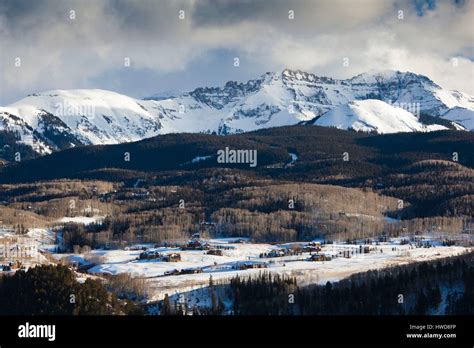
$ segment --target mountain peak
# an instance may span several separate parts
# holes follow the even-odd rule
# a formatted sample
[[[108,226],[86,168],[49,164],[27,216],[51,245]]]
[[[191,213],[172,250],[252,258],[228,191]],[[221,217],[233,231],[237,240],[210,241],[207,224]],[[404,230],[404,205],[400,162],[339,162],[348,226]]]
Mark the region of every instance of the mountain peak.
[[[424,84],[431,85],[435,87],[441,88],[431,80],[427,76],[408,71],[404,71],[387,69],[379,70],[381,69],[372,69],[368,71],[357,75],[348,80],[353,84],[371,83],[372,84],[395,81],[406,82],[404,83],[414,82],[418,82]]]
[[[324,83],[333,84],[338,82],[339,80],[324,76],[317,75],[313,73],[307,72],[300,70],[293,70],[286,68],[281,72],[282,80],[291,82],[300,81],[310,83]]]

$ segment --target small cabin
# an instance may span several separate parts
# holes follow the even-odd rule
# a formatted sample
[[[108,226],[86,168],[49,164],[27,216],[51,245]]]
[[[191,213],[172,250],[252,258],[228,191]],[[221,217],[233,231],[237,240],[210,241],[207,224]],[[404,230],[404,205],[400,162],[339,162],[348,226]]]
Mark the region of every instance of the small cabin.
[[[181,270],[180,274],[194,274],[203,273],[203,270],[200,268],[189,268]]]
[[[4,271],[6,272],[11,271],[11,267],[10,264],[3,264],[5,265],[0,265],[0,271]]]
[[[21,263],[20,261],[17,261],[13,262],[9,262],[6,264],[0,265],[0,271],[4,271],[6,272],[23,268]]]
[[[176,275],[180,274],[180,271],[176,269],[172,269],[174,270],[166,271],[164,272],[164,276],[169,276]]]
[[[235,264],[233,268],[238,270],[255,269],[263,268],[267,268],[267,264],[266,263],[254,262],[240,262],[236,264]]]
[[[242,244],[247,243],[247,240],[243,239],[242,240],[241,238],[236,240],[232,243]]]
[[[303,246],[302,252],[317,252],[321,251],[321,243],[319,242],[310,242]]]
[[[223,251],[219,249],[210,249],[207,253],[208,255],[223,256]]]
[[[320,261],[318,262],[325,261],[329,261],[331,260],[331,256],[324,254],[312,254],[309,260],[312,261]]]
[[[139,259],[153,259],[162,258],[162,254],[155,250],[150,250],[150,249],[145,251],[141,253],[140,252]]]
[[[196,239],[192,239],[188,241],[187,245],[182,248],[184,250],[203,250],[207,248],[208,247],[205,243],[200,240]]]
[[[181,255],[178,253],[170,253],[172,254],[163,255],[161,259],[162,261],[167,262],[177,262],[181,261]]]
[[[267,257],[282,257],[286,255],[286,254],[285,250],[280,249],[278,250],[271,250],[267,255]]]

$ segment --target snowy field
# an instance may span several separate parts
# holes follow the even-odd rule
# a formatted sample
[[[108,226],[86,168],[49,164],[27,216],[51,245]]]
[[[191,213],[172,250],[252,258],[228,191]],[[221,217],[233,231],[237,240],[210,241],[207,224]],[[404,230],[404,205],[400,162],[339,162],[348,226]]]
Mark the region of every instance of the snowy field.
[[[29,266],[39,263],[50,263],[51,258],[85,266],[88,273],[76,273],[81,280],[106,274],[115,274],[128,273],[135,277],[146,279],[149,286],[149,302],[162,300],[166,294],[174,297],[184,294],[198,296],[208,286],[210,275],[215,284],[225,284],[237,275],[242,277],[255,276],[262,272],[268,272],[295,277],[299,285],[316,284],[323,284],[329,281],[337,281],[356,273],[398,265],[458,255],[473,249],[460,246],[443,246],[441,241],[444,237],[438,234],[437,239],[430,235],[420,236],[418,241],[407,243],[407,239],[395,238],[388,241],[367,245],[338,243],[330,244],[323,244],[319,252],[300,252],[309,245],[305,242],[281,244],[253,243],[246,239],[226,238],[205,240],[199,239],[209,249],[222,251],[222,256],[208,254],[208,250],[184,250],[174,247],[163,247],[155,248],[150,244],[136,245],[117,250],[93,250],[85,254],[57,253],[57,249],[61,236],[48,229],[29,229],[25,237],[27,244],[35,243],[42,254]],[[145,250],[149,253],[157,253],[162,256],[179,253],[181,261],[167,262],[160,258],[150,259],[140,259],[140,254]],[[265,254],[299,249],[300,253],[294,255],[288,254],[277,257],[260,257]],[[323,255],[331,259],[324,261],[309,261],[312,254]],[[264,265],[264,268],[240,269],[245,265]],[[198,270],[199,273],[179,274],[184,270]],[[370,248],[368,253],[361,252],[364,247]],[[89,219],[82,219],[82,223],[90,223]],[[175,272],[172,276],[166,272]]]
[[[98,223],[102,221],[105,217],[106,216],[96,216],[88,217],[82,216],[78,216],[76,217],[64,217],[58,220],[57,221],[57,222],[62,223],[80,223],[85,224]]]
[[[414,246],[415,244],[401,244],[401,239],[394,239],[384,243],[371,244],[369,253],[359,253],[360,245],[338,244],[323,245],[320,253],[333,258],[328,261],[309,261],[311,254],[307,252],[301,254],[267,258],[261,258],[260,254],[293,247],[297,244],[304,247],[304,243],[294,243],[275,245],[260,243],[236,243],[236,239],[213,239],[205,241],[214,248],[219,247],[223,254],[222,256],[208,255],[206,250],[182,250],[178,248],[147,248],[147,250],[164,255],[179,253],[182,261],[172,262],[165,262],[159,259],[138,259],[143,250],[131,247],[126,250],[94,250],[87,254],[53,254],[56,259],[65,259],[85,265],[91,262],[96,263],[87,271],[92,275],[129,273],[135,277],[146,278],[149,284],[150,292],[149,302],[163,299],[165,294],[172,295],[194,292],[199,289],[208,286],[211,274],[215,283],[226,283],[237,275],[243,277],[254,276],[264,271],[296,277],[299,285],[314,284],[323,284],[329,281],[337,281],[355,273],[414,262],[431,260],[460,254],[473,249],[456,246],[444,246],[440,243],[424,239],[431,247]],[[203,273],[189,274],[165,275],[165,273],[175,270],[180,271],[185,269],[198,269]],[[243,264],[265,264],[267,268],[257,268],[240,270],[238,266]],[[344,250],[350,254],[350,258],[343,257]]]

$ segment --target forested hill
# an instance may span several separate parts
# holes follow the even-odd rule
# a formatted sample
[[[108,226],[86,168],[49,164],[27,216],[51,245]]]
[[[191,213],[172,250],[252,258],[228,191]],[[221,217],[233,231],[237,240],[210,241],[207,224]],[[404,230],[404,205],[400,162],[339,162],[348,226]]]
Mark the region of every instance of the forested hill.
[[[144,172],[151,173],[174,170],[185,171],[207,168],[226,167],[255,171],[259,174],[294,180],[318,180],[344,178],[344,184],[353,184],[367,178],[372,178],[412,170],[411,166],[421,161],[438,160],[452,162],[453,166],[461,165],[471,169],[474,165],[474,134],[470,132],[444,131],[425,133],[401,133],[386,135],[374,135],[321,127],[290,126],[268,129],[237,135],[224,136],[200,134],[175,134],[160,136],[133,143],[115,145],[85,146],[61,151],[35,159],[18,162],[11,162],[0,170],[0,183],[26,182],[64,178],[103,177],[104,170],[114,169],[114,178],[122,181],[122,176],[131,177],[142,177]],[[258,156],[257,166],[253,168],[246,164],[217,163],[217,151],[227,147],[231,149],[257,150]]]

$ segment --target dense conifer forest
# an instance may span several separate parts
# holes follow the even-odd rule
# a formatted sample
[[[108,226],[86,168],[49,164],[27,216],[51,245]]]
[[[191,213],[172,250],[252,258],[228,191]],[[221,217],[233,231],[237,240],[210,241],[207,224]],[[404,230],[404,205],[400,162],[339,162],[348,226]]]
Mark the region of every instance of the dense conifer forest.
[[[474,314],[474,253],[436,261],[431,261],[360,273],[335,283],[328,282],[324,285],[297,286],[295,279],[277,275],[263,274],[255,278],[234,278],[231,283],[232,295],[234,302],[233,310],[235,314],[246,315],[252,314],[267,315],[429,315],[435,314],[468,315]]]
[[[87,279],[82,283],[77,282],[75,275],[67,266],[46,265],[32,268],[27,271],[19,271],[10,276],[6,275],[0,276],[0,315],[90,315],[133,314],[143,314],[142,309],[133,302],[119,300],[116,295],[108,291],[100,280]]]

